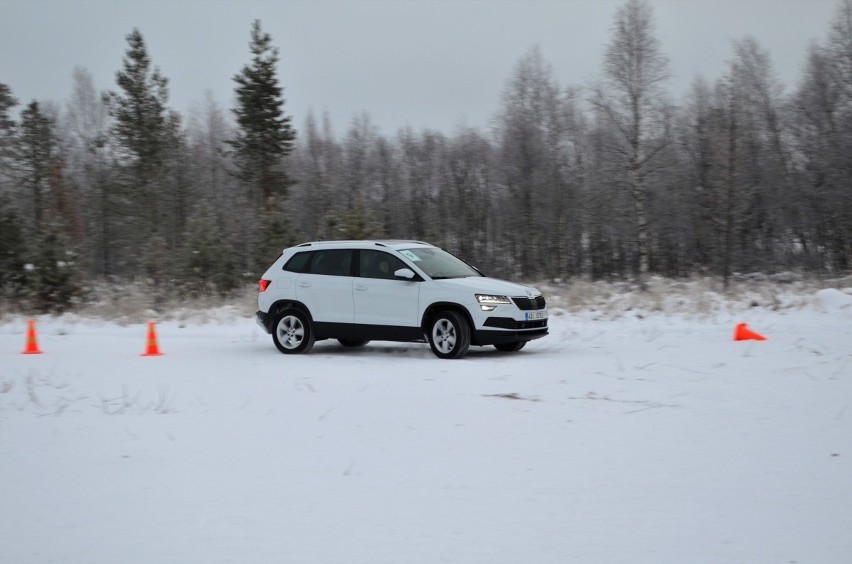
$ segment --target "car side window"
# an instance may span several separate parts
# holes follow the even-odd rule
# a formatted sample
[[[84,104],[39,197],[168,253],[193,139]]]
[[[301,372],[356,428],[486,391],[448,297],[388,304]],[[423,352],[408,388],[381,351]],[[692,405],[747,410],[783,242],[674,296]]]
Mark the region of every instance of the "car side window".
[[[312,252],[302,252],[296,254],[287,261],[283,267],[285,271],[300,273],[305,271],[305,268],[311,258]]]
[[[364,278],[385,279],[395,279],[394,272],[397,270],[408,267],[400,259],[382,251],[368,250],[360,250],[359,272],[359,276]]]
[[[323,250],[315,252],[308,268],[308,273],[312,274],[336,276],[351,276],[352,257],[353,253],[351,250],[343,249],[341,250]]]

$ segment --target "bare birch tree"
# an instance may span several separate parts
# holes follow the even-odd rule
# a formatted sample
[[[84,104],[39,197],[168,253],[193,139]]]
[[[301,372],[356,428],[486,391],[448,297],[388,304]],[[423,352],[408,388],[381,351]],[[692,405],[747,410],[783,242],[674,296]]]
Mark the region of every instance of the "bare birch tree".
[[[301,211],[299,215],[299,227],[310,239],[316,239],[323,230],[326,219],[333,210],[332,203],[336,200],[335,187],[341,164],[341,149],[334,136],[328,114],[324,114],[319,125],[313,113],[309,113],[305,121],[300,142],[296,144],[293,157],[293,176],[295,183],[291,200]]]
[[[668,143],[668,137],[664,134],[667,120],[667,103],[664,87],[669,76],[667,57],[662,53],[659,41],[654,34],[653,14],[649,3],[644,0],[630,0],[616,11],[612,40],[607,46],[603,61],[604,81],[595,88],[593,102],[613,124],[619,133],[624,170],[627,174],[627,188],[632,198],[636,235],[637,268],[640,281],[644,281],[649,269],[649,232],[646,206],[648,191],[649,170],[652,162]]]
[[[852,0],[841,0],[824,44],[814,44],[810,48],[803,78],[793,99],[795,111],[794,128],[798,156],[801,160],[800,187],[802,194],[802,211],[806,215],[799,224],[799,238],[811,258],[818,263],[813,266],[830,270],[847,269],[852,266],[852,191],[850,183],[852,172]]]
[[[72,94],[67,106],[69,157],[69,168],[76,183],[80,186],[85,204],[84,214],[86,218],[85,227],[88,253],[89,272],[97,276],[108,276],[116,273],[116,261],[113,237],[117,216],[115,197],[110,191],[110,146],[107,142],[111,125],[108,107],[108,95],[96,91],[91,75],[82,66],[74,69]]]
[[[563,164],[567,130],[560,87],[552,76],[552,68],[544,59],[539,48],[534,46],[516,65],[503,93],[500,113],[497,122],[502,179],[508,189],[509,203],[512,209],[506,237],[512,256],[517,262],[519,272],[524,276],[556,275],[560,255],[557,251],[564,243],[566,181]]]

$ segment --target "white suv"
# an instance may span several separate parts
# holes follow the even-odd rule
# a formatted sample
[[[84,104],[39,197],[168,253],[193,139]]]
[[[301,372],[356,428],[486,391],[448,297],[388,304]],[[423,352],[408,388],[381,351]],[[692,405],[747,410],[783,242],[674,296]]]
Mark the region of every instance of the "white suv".
[[[458,258],[432,245],[416,241],[331,241],[307,243],[287,249],[262,276],[258,298],[257,322],[271,336],[277,348],[285,354],[308,352],[316,340],[336,339],[345,346],[361,346],[372,340],[419,342],[428,341],[435,355],[447,359],[464,357],[470,345],[493,345],[500,351],[519,351],[527,341],[547,336],[547,312],[543,295],[534,288],[487,277]]]

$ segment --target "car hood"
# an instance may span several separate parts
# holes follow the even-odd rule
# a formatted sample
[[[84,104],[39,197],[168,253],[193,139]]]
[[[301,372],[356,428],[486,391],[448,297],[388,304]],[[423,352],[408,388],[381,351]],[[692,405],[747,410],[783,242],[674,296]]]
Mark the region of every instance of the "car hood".
[[[438,280],[434,281],[437,285],[444,288],[467,289],[474,293],[478,293],[500,295],[505,295],[511,297],[534,297],[542,294],[538,290],[532,287],[492,278],[486,277],[469,277],[465,278],[457,278]]]

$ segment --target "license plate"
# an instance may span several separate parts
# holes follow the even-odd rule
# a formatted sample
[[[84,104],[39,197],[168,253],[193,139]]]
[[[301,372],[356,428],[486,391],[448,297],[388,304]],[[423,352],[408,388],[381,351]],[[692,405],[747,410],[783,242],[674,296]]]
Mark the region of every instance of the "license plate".
[[[542,320],[547,318],[547,310],[541,310],[539,311],[525,312],[525,318],[527,321],[538,320]]]

